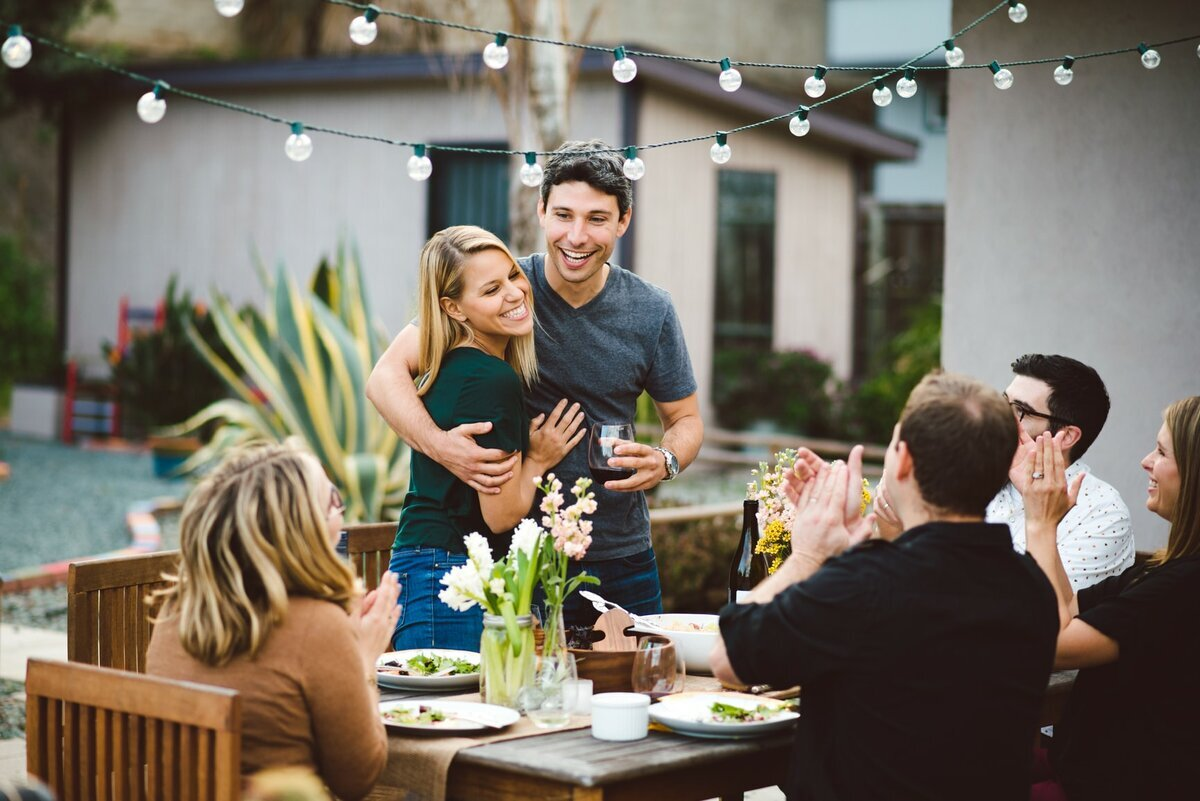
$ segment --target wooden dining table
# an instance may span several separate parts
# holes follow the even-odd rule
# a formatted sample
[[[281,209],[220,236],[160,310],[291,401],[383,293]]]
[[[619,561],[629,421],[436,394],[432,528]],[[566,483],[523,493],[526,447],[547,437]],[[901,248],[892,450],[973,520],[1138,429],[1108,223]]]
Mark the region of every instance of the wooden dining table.
[[[652,729],[645,739],[628,742],[610,742],[593,739],[590,728],[541,732],[535,736],[480,744],[457,752],[447,775],[446,798],[451,801],[508,801],[530,799],[562,801],[696,801],[714,798],[739,798],[748,790],[781,784],[786,778],[793,740],[791,731],[750,739],[699,739]],[[1075,679],[1075,670],[1052,673],[1038,726],[1050,725],[1057,720]],[[387,784],[386,776],[369,797],[375,801],[409,799],[401,789]],[[384,689],[380,700],[410,699],[430,696],[411,692]],[[405,735],[389,731],[389,760],[396,758]]]

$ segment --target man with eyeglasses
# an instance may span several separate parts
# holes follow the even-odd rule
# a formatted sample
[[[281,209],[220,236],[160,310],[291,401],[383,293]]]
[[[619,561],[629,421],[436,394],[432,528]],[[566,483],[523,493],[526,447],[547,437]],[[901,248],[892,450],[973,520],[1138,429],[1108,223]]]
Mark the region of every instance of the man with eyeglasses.
[[[1093,368],[1069,357],[1058,355],[1025,354],[1011,364],[1014,376],[1004,394],[1018,421],[1018,430],[1021,444],[1015,456],[1008,485],[995,497],[987,509],[987,521],[1009,524],[1016,550],[1024,551],[1026,547],[1023,495],[1025,446],[1043,432],[1064,432],[1064,446],[1069,448],[1068,482],[1080,473],[1086,474],[1077,503],[1058,526],[1057,541],[1063,564],[1075,592],[1121,572],[1134,563],[1134,546],[1128,509],[1115,488],[1094,476],[1081,458],[1100,433],[1109,413],[1110,401],[1104,383]],[[1035,472],[1033,481],[1042,478]]]

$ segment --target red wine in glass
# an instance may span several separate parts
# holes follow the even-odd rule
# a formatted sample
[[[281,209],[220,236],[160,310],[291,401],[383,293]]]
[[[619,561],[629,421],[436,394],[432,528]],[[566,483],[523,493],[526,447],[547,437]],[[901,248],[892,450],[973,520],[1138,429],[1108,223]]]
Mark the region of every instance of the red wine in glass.
[[[634,433],[632,423],[595,423],[591,425],[588,453],[588,465],[592,478],[599,484],[609,481],[621,480],[634,476],[634,470],[614,468],[608,465],[608,459],[616,456],[615,449],[619,445],[634,442]]]

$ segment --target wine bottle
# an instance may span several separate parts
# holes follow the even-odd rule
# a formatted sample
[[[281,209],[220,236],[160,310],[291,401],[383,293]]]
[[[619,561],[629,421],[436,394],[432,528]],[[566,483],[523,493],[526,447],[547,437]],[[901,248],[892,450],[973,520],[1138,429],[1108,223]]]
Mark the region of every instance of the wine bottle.
[[[743,504],[743,522],[740,540],[730,565],[728,589],[728,601],[734,603],[742,601],[751,590],[768,575],[766,555],[754,553],[759,537],[757,518],[758,502],[755,496],[756,485],[752,482],[747,484],[747,496]]]

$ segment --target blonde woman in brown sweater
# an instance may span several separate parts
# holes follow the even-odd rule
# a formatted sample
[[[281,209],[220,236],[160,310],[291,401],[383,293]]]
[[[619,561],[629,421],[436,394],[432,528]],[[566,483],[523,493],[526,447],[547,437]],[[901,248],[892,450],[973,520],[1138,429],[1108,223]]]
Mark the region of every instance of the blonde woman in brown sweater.
[[[336,557],[333,544],[342,526],[342,499],[313,456],[288,445],[266,444],[238,449],[189,494],[181,519],[181,565],[173,584],[161,593],[166,600],[150,641],[147,673],[235,689],[243,696],[243,775],[279,766],[305,766],[315,771],[337,797],[349,801],[366,796],[382,771],[387,757],[386,735],[377,711],[374,662],[386,648],[397,617],[398,584],[392,574],[385,575],[379,589],[361,598],[350,567]]]

